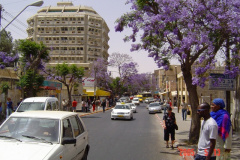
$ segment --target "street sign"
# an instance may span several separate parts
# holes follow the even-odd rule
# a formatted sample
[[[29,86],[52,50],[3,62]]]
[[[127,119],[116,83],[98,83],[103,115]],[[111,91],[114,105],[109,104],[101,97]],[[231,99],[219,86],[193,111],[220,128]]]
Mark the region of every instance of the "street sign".
[[[209,80],[209,90],[222,90],[229,91],[233,90],[232,91],[236,89],[236,79],[232,78],[231,79],[229,75],[228,75],[213,73],[210,74],[211,78]]]

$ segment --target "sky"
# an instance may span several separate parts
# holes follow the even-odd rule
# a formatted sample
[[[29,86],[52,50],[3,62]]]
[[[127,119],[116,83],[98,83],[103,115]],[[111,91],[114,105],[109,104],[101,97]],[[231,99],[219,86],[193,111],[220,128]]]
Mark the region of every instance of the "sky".
[[[131,42],[124,42],[123,38],[132,32],[128,30],[121,32],[115,32],[114,28],[116,24],[115,22],[119,17],[125,13],[130,11],[130,5],[126,5],[126,0],[74,0],[72,1],[75,6],[78,5],[90,6],[105,20],[110,30],[109,35],[110,38],[109,43],[110,48],[109,48],[108,52],[110,55],[115,52],[117,52],[130,55],[133,59],[133,61],[137,63],[139,67],[138,68],[139,73],[152,73],[158,68],[152,57],[148,57],[148,53],[144,51],[132,52],[130,50],[131,46]],[[6,30],[11,32],[13,39],[24,39],[28,37],[26,32],[27,26],[26,20],[33,15],[37,13],[37,12],[41,7],[36,7],[30,6],[19,15],[17,19],[12,22],[6,29]],[[1,27],[2,28],[6,26],[23,8],[38,0],[0,0],[0,5],[1,3],[4,10],[2,14]],[[56,6],[58,2],[62,2],[62,0],[44,0],[42,7],[46,6]],[[116,74],[114,68],[108,68],[114,74]]]

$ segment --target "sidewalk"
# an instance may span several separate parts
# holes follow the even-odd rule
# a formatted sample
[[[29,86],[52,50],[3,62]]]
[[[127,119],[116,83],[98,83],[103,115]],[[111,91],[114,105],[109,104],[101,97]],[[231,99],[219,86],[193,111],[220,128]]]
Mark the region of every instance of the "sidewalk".
[[[197,151],[197,144],[195,145],[190,145],[188,144],[189,134],[191,122],[191,117],[189,116],[187,116],[187,121],[183,121],[182,118],[182,113],[180,108],[179,113],[177,113],[177,109],[176,107],[173,109],[173,113],[174,111],[178,126],[178,130],[176,130],[175,134],[176,140],[175,144],[177,147],[179,151],[179,156],[181,156],[186,160],[194,160],[192,150]],[[240,144],[239,146],[240,138],[240,133],[237,133],[233,131],[232,145],[231,156],[231,160],[238,160],[240,156]]]
[[[77,112],[80,117],[82,117],[88,115],[95,114],[96,113],[103,112],[103,111],[102,107],[99,107],[98,111],[93,112],[92,108],[91,110],[90,108],[90,112]],[[114,107],[109,107],[104,110],[106,111],[110,109]]]

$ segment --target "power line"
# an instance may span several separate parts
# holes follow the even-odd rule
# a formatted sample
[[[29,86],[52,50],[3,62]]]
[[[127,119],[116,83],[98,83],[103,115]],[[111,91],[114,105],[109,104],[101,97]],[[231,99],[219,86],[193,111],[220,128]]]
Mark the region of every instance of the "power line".
[[[25,31],[25,30],[14,24],[10,24],[13,26],[26,34],[28,33]],[[5,19],[2,19],[9,23],[11,21],[9,21]]]
[[[17,19],[15,21],[27,28],[28,26],[21,21]],[[5,13],[12,18],[16,17],[12,15],[8,12],[6,11],[5,11],[3,12]]]

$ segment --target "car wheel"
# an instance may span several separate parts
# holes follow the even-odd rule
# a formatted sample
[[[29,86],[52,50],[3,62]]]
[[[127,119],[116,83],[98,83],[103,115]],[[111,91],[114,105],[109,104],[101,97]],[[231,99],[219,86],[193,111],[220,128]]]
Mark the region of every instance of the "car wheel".
[[[111,118],[111,120],[114,120],[114,118]]]
[[[88,152],[89,148],[88,150],[88,147],[86,147],[84,154],[81,160],[87,160]]]

